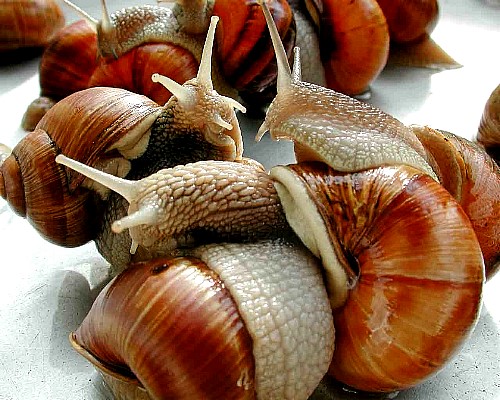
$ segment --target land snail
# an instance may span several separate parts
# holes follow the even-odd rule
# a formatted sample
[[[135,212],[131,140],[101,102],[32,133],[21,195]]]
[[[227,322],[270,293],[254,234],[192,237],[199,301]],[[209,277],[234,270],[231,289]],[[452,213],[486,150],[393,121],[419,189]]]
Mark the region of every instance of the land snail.
[[[289,72],[286,57],[273,30],[279,68],[278,95],[269,108],[260,136],[267,128],[275,138],[294,136],[298,165],[275,168],[269,173],[234,149],[239,141],[233,124],[230,155],[216,157],[200,153],[193,157],[190,142],[168,154],[174,166],[154,164],[139,183],[129,183],[128,178],[139,179],[133,169],[147,152],[137,150],[142,140],[151,145],[153,134],[125,136],[121,144],[87,150],[93,160],[79,160],[112,171],[130,171],[125,180],[104,175],[61,156],[57,159],[122,193],[131,203],[128,216],[116,213],[105,220],[114,230],[128,229],[133,239],[126,244],[140,255],[164,256],[129,267],[114,279],[96,301],[82,327],[71,336],[74,346],[102,369],[111,387],[131,389],[137,398],[158,397],[220,398],[216,390],[220,369],[210,368],[228,346],[214,342],[210,331],[200,331],[178,318],[186,314],[208,330],[225,331],[215,325],[220,322],[226,329],[240,355],[253,345],[249,364],[245,355],[238,367],[224,369],[223,380],[245,397],[274,398],[306,398],[326,372],[350,386],[369,391],[391,391],[413,386],[435,373],[454,355],[473,328],[479,311],[484,274],[483,257],[469,216],[438,180],[443,175],[436,167],[440,165],[413,132],[435,135],[431,128],[411,129],[368,105],[300,80],[300,64],[297,56],[293,73]],[[182,352],[170,359],[182,358],[184,354],[200,355],[193,366],[188,359],[167,367],[167,375],[175,379],[161,386],[158,365],[148,365],[148,356],[159,360],[155,345],[160,337]],[[190,215],[202,203],[191,233],[177,227],[174,217],[160,219],[174,224],[174,236],[160,237],[164,224],[147,226],[163,208],[174,216]],[[162,333],[153,310],[165,310],[159,296],[163,295],[179,304],[173,313],[159,313],[173,318]],[[73,185],[82,178],[61,167],[59,179]],[[48,138],[50,148],[74,158],[69,149]],[[211,321],[213,302],[226,310],[217,321]],[[125,149],[138,151],[130,162],[116,155]],[[85,179],[85,184],[95,188],[112,204],[112,195]],[[196,292],[183,284],[197,286],[202,293],[197,299],[179,294]],[[145,325],[151,331],[138,333],[146,342],[128,334]],[[2,181],[12,181],[3,168],[13,158],[6,158],[2,167]],[[174,203],[163,203],[161,194],[173,197]],[[53,163],[54,153],[46,158],[45,168]],[[277,384],[268,373],[278,371]],[[146,364],[147,370],[143,377],[138,369]],[[192,331],[200,341],[193,347]],[[216,377],[206,378],[206,370],[214,372]],[[98,89],[87,89],[84,93],[98,94]],[[214,243],[195,243],[207,237]],[[226,144],[225,136],[219,136],[219,144]],[[181,324],[181,331],[167,330]],[[244,326],[250,331],[246,334],[238,329]],[[124,93],[117,89],[106,89],[113,93]],[[225,296],[229,291],[235,305]],[[225,390],[223,398],[234,396]],[[192,220],[182,221],[190,228]],[[171,389],[174,393],[156,392]],[[250,310],[241,306],[250,303]]]
[[[52,40],[57,31],[64,27],[65,21],[64,15],[56,0],[42,0],[30,1],[26,0],[18,1],[3,0],[0,4],[0,52],[12,51],[20,49],[44,47]]]
[[[490,156],[500,165],[500,144],[499,146],[500,138],[500,85],[498,85],[492,92],[487,100],[485,108],[481,118],[476,139],[485,149]]]
[[[57,101],[76,91],[92,86],[107,86],[120,87],[144,95],[162,105],[171,94],[152,84],[148,78],[154,71],[182,83],[195,76],[210,14],[217,15],[222,19],[217,35],[217,63],[220,73],[214,75],[214,85],[219,92],[232,97],[240,96],[248,106],[258,109],[273,96],[276,73],[272,48],[264,35],[267,31],[256,1],[224,0],[178,1],[172,9],[161,6],[150,5],[126,8],[108,16],[106,4],[102,0],[103,16],[100,22],[72,4],[85,19],[64,28],[45,52],[40,63],[40,95],[27,109],[22,124],[24,130],[31,131],[44,113]],[[307,50],[304,60],[303,74],[306,80],[352,95],[369,93],[369,87],[386,65],[390,41],[389,28],[383,11],[376,0],[365,0],[361,2],[339,1],[299,1],[271,0],[267,1],[289,54],[294,44]],[[421,20],[427,2],[415,2],[415,11],[408,13],[406,21]],[[389,12],[405,7],[405,2],[395,2],[383,7]],[[419,65],[446,64],[425,58]],[[422,24],[412,24],[421,36]],[[437,18],[435,13],[424,16],[426,20]],[[408,52],[415,59],[416,50]],[[415,65],[420,61],[412,60],[408,64]]]

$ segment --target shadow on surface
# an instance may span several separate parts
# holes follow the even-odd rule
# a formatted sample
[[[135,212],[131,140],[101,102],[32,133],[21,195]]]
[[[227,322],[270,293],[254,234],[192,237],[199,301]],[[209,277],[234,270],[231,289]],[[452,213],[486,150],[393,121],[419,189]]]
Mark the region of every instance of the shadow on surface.
[[[396,393],[381,394],[358,393],[345,389],[332,379],[326,378],[310,398],[310,400],[384,400],[388,399],[407,400],[447,399],[464,400],[490,400],[500,398],[500,373],[498,369],[498,361],[500,357],[500,328],[484,307],[476,328],[470,338],[461,351],[442,371],[417,387]]]
[[[69,334],[78,328],[87,314],[97,296],[109,279],[98,282],[94,288],[91,288],[89,282],[83,275],[78,272],[72,271],[60,271],[53,274],[51,286],[59,289],[57,297],[57,306],[53,316],[50,343],[50,361],[52,366],[72,372],[78,372],[84,369],[88,368],[88,362],[81,357],[71,346],[68,338]]]

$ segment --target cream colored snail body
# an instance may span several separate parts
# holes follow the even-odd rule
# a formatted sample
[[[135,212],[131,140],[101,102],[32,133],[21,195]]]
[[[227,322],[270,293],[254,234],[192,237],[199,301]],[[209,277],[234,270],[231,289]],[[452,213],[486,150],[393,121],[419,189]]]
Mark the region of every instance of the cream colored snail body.
[[[117,129],[129,114],[109,115],[110,121],[93,134],[105,133],[98,148],[81,145],[91,154],[74,158],[70,145],[42,136],[48,145],[43,171],[55,165],[56,176],[39,180],[36,188],[59,184],[51,191],[65,195],[96,192],[106,210],[97,237],[101,251],[119,271],[128,264],[131,250],[142,263],[131,265],[117,276],[101,294],[81,327],[70,336],[74,347],[101,370],[119,398],[221,398],[220,381],[228,398],[306,399],[327,371],[344,384],[368,391],[387,392],[415,386],[439,371],[459,349],[474,327],[480,307],[484,273],[483,255],[469,216],[441,183],[444,179],[423,140],[414,134],[416,130],[373,108],[329,90],[302,82],[298,52],[292,73],[268,11],[264,9],[278,57],[278,95],[270,107],[259,136],[268,128],[274,137],[294,137],[299,164],[274,168],[269,175],[258,163],[242,158],[241,139],[233,109],[237,104],[212,92],[208,61],[203,61],[196,80],[180,86],[166,81],[175,93],[171,101],[152,118],[163,128],[176,128],[173,136],[145,123],[139,131]],[[5,159],[0,177],[5,184],[34,175],[27,164],[15,164],[23,158],[15,148],[15,157]],[[214,96],[215,113],[191,120],[184,118],[194,99],[199,99],[197,90]],[[1,192],[11,201],[32,205],[19,192]],[[215,26],[210,28],[204,60],[209,60]],[[97,111],[100,122],[108,112],[88,106],[88,119]],[[70,100],[100,91],[90,88]],[[130,95],[118,89],[108,89],[110,94]],[[123,133],[113,139],[105,135],[116,131]],[[158,161],[154,154],[160,153],[168,160]],[[81,142],[69,134],[69,143]],[[144,109],[135,105],[127,110]]]

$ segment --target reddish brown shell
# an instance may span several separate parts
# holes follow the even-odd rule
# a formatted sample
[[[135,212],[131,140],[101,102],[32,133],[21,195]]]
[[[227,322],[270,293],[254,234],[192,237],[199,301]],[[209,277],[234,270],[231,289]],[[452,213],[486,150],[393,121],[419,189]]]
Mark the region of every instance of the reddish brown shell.
[[[133,265],[114,279],[99,295],[88,315],[78,330],[70,336],[73,346],[111,379],[113,386],[131,386],[130,381],[146,389],[154,399],[255,399],[255,368],[252,350],[252,340],[238,311],[237,306],[219,277],[200,260],[193,258],[177,258],[173,259],[161,259]]]
[[[430,34],[434,28],[437,22],[439,14],[439,9],[437,0],[377,0],[383,12],[388,24],[391,40],[400,43],[410,42],[418,39],[426,34]]]
[[[434,130],[427,127],[414,127],[414,131],[426,149],[435,171],[441,183],[460,204],[468,216],[476,233],[484,257],[486,270],[486,278],[490,278],[500,269],[500,222],[497,218],[500,214],[500,168],[483,149],[477,145],[462,138],[447,132]]]
[[[61,9],[56,0],[23,0],[19,1],[9,0],[2,0],[0,3],[0,51],[11,50],[24,47],[43,47],[50,41],[56,32],[64,26],[65,20]]]
[[[97,56],[97,42],[95,34],[85,21],[79,21],[66,27],[57,37],[45,51],[41,61],[40,72],[40,80],[42,95],[49,96],[60,99],[74,92],[88,87],[103,86],[120,87],[136,93],[143,94],[160,104],[164,104],[170,96],[169,92],[160,85],[151,82],[151,74],[156,73],[166,75],[183,83],[197,74],[198,63],[191,53],[179,46],[167,43],[154,43],[135,48],[116,59],[106,60]]]
[[[239,0],[217,0],[214,5],[213,13],[221,18],[216,32],[217,48],[217,54],[221,70],[229,83],[239,91],[261,92],[276,80],[275,57],[265,20],[261,9],[257,1],[244,2]],[[290,52],[295,42],[295,31],[292,11],[286,0],[265,0],[270,10],[286,49]]]
[[[145,97],[120,89],[98,87],[80,91],[57,103],[42,119],[35,130],[22,139],[0,167],[0,181],[3,185],[0,189],[0,193],[17,213],[26,217],[35,228],[48,240],[63,246],[78,246],[94,238],[100,216],[94,199],[90,198],[89,191],[79,187],[84,177],[66,174],[64,168],[55,163],[55,156],[61,152],[71,157],[91,165],[109,158],[121,157],[117,150],[110,150],[120,139],[133,134],[139,137],[146,132],[149,126],[144,127],[140,124],[150,124],[146,121],[159,112],[160,108],[157,104]]]
[[[321,53],[328,87],[346,94],[359,94],[367,90],[368,86],[380,73],[386,64],[389,51],[389,34],[386,21],[383,12],[375,0],[352,1],[348,0],[324,0],[322,4],[322,10],[320,14],[320,31]]]
[[[41,95],[59,100],[75,92],[89,87],[106,86],[123,88],[132,92],[145,95],[159,104],[165,104],[171,94],[162,86],[151,81],[152,73],[158,73],[168,76],[181,83],[196,76],[198,65],[196,58],[187,50],[180,46],[169,43],[150,43],[134,48],[116,59],[106,59],[98,57],[97,42],[95,33],[85,21],[78,21],[64,28],[46,49],[42,57],[40,67],[40,78]],[[34,130],[33,121],[22,126],[26,130]],[[26,122],[30,121],[30,115],[25,115]]]
[[[302,182],[326,225],[337,253],[352,280],[352,288],[344,305],[334,310],[336,342],[330,373],[338,380],[356,389],[373,392],[388,392],[404,389],[418,384],[441,369],[457,352],[474,327],[479,314],[484,276],[484,269],[481,252],[475,234],[465,213],[444,188],[429,177],[410,167],[385,167],[352,174],[337,173],[323,163],[308,163],[289,167]]]
[[[493,91],[488,99],[483,112],[477,134],[477,140],[486,150],[491,157],[500,165],[500,84]]]

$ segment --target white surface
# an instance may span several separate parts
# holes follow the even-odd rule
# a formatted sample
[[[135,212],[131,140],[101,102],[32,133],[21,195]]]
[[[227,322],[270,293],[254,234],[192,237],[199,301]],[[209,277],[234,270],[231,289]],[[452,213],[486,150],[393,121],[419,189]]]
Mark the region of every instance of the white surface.
[[[65,249],[54,246],[41,239],[26,221],[14,215],[5,202],[0,199],[0,239],[3,277],[0,281],[0,400],[43,399],[66,400],[107,398],[100,379],[91,366],[71,349],[67,339],[68,333],[79,325],[106,277],[108,267],[91,244],[75,249]],[[441,72],[400,68],[386,69],[374,85],[371,102],[407,123],[419,123],[451,131],[468,138],[474,137],[485,100],[500,81],[500,8],[489,7],[486,2],[471,0],[441,0],[441,18],[432,37],[465,67]],[[452,363],[438,375],[418,388],[399,394],[398,399],[500,400],[500,277],[496,276],[486,287],[481,318],[470,341]],[[0,141],[13,147],[24,134],[18,127],[25,108],[38,94],[37,59],[13,65],[0,67],[0,105],[2,125]],[[290,147],[287,143],[271,143],[268,138],[257,144],[252,141],[258,121],[242,122],[245,132],[246,154],[260,160],[268,167],[277,162],[291,162]],[[75,1],[93,15],[99,15],[96,1]],[[119,2],[115,0],[108,3],[111,11],[136,1]],[[339,398],[356,398],[349,394],[340,394]],[[69,19],[76,19],[72,13],[68,12]]]

